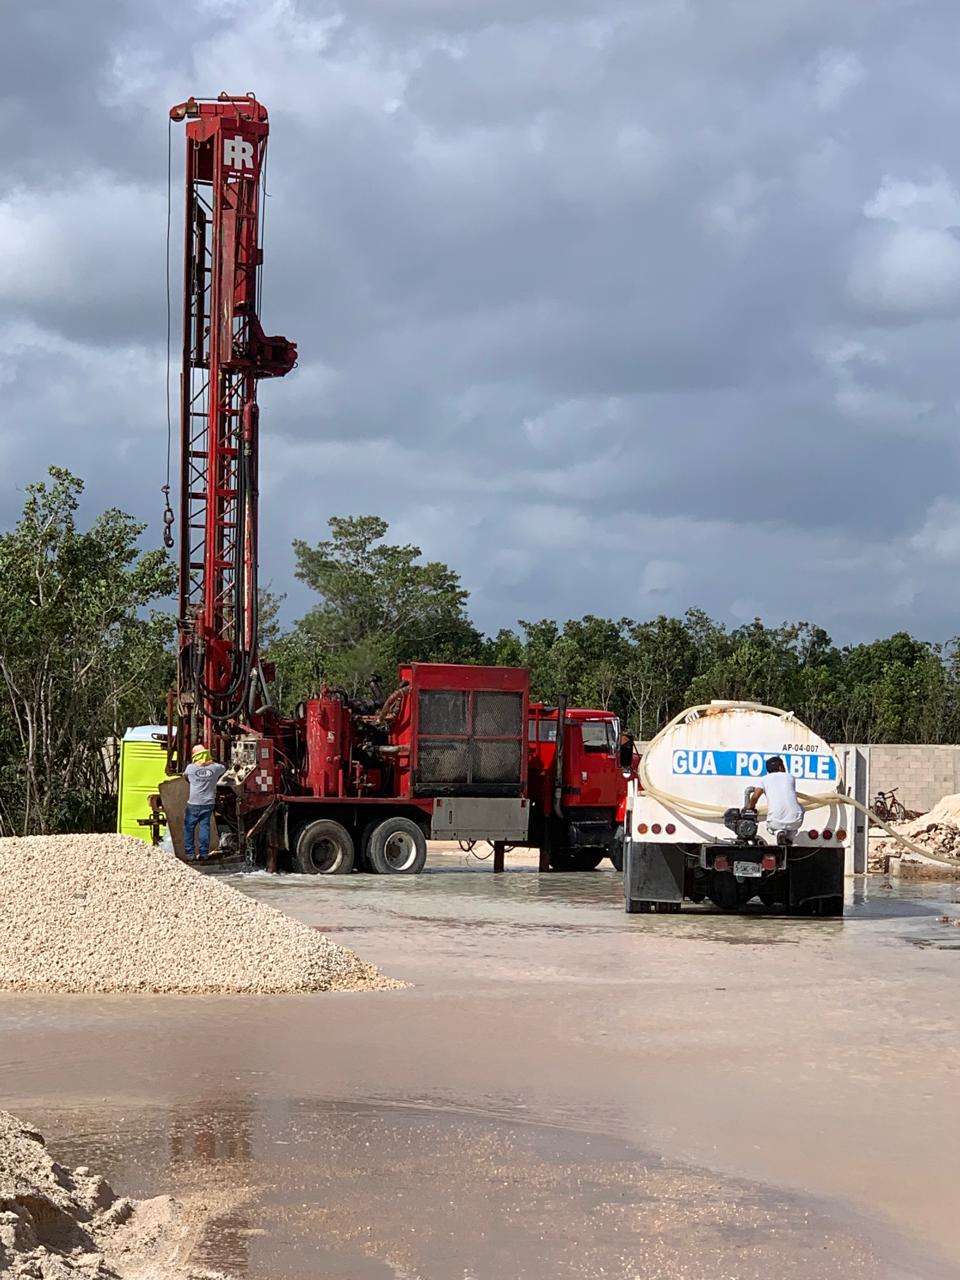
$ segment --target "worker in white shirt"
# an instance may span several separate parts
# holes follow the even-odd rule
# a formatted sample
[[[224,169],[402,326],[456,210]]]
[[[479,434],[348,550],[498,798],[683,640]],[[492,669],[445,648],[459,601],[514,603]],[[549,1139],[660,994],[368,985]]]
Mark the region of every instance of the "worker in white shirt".
[[[755,809],[761,796],[766,796],[767,806],[766,825],[771,835],[791,837],[798,832],[803,823],[804,813],[797,795],[795,778],[786,771],[783,759],[779,756],[772,756],[766,760],[766,775],[763,785],[754,787],[749,796],[747,807]]]

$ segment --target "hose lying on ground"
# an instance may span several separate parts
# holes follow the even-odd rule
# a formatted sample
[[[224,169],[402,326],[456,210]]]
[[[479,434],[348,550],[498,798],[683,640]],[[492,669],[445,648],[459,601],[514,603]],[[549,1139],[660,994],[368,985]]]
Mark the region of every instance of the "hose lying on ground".
[[[650,741],[639,762],[638,779],[644,793],[679,815],[704,820],[723,818],[725,807],[670,794],[651,784],[647,773],[645,761],[654,747],[680,723],[708,712],[719,710],[744,710],[764,712],[786,719],[795,719],[793,713],[761,704],[743,701],[721,701],[687,708],[676,716]],[[873,825],[879,826],[892,838],[912,852],[932,861],[957,867],[957,859],[932,853],[896,830],[862,803],[839,790],[815,797],[797,793],[804,811],[835,805],[847,805],[863,813]],[[837,786],[844,785],[841,779]]]

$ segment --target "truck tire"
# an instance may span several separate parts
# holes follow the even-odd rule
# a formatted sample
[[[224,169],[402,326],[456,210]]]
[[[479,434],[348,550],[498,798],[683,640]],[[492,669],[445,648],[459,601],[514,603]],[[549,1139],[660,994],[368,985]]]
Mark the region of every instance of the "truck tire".
[[[401,817],[390,817],[378,824],[370,834],[366,855],[370,870],[378,874],[419,874],[423,869],[427,855],[426,839],[423,830],[415,821]]]
[[[594,871],[607,854],[602,850],[588,848],[569,850],[552,850],[550,856],[550,866],[555,871]]]
[[[842,917],[844,914],[844,898],[841,894],[836,896],[830,897],[821,900],[819,915],[826,917]]]
[[[321,819],[310,823],[302,829],[297,839],[294,859],[296,870],[303,874],[337,875],[350,873],[353,867],[355,854],[353,839],[347,829],[338,822],[327,819]]]
[[[363,873],[373,873],[373,868],[370,862],[369,853],[370,838],[379,824],[375,822],[367,823],[361,830],[359,842],[356,847],[356,853],[354,870]]]
[[[612,852],[608,855],[615,870],[619,873],[623,873],[623,849],[621,845],[620,847]]]

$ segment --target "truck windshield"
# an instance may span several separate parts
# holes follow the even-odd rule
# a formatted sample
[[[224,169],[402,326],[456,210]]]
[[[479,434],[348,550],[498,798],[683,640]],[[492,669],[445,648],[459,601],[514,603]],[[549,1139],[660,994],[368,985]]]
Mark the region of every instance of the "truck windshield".
[[[611,720],[585,721],[581,724],[583,745],[586,752],[597,753],[614,754],[618,744],[618,736],[615,723]]]

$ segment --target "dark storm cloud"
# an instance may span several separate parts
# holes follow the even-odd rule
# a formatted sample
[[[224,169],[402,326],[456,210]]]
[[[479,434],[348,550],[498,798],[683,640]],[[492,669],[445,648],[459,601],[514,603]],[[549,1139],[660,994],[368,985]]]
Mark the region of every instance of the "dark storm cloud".
[[[152,3],[109,0],[94,7],[44,3],[12,10],[0,59],[6,127],[0,137],[0,449],[6,467],[0,519],[16,510],[20,486],[57,460],[89,477],[92,497],[155,517],[165,444],[163,269],[168,105],[190,94],[255,88],[272,112],[263,323],[299,342],[302,366],[283,383],[263,388],[265,569],[277,588],[290,586],[290,538],[323,536],[327,515],[372,510],[464,574],[479,621],[489,628],[539,614],[647,613],[699,604],[732,622],[752,613],[821,619],[843,639],[905,625],[942,637],[954,629],[943,592],[960,559],[955,356],[960,301],[960,176],[954,167],[952,50],[960,33],[960,12],[947,0],[876,0],[868,5],[796,0],[391,0]],[[174,263],[179,261],[180,129],[174,129]]]

